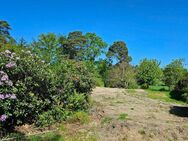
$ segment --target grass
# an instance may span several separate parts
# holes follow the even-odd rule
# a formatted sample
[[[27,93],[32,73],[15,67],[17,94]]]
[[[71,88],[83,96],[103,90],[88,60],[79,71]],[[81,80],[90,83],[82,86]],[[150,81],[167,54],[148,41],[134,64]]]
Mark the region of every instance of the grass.
[[[84,141],[82,140],[87,141],[97,141],[97,136],[95,135],[89,135],[88,132],[77,132],[73,134],[71,133],[66,133],[64,136],[64,134],[62,135],[58,133],[55,133],[51,132],[53,133],[48,133],[41,135],[37,135],[28,137],[28,139],[26,140],[31,141]]]
[[[169,91],[169,87],[167,86],[160,86],[156,85],[158,86],[149,86],[149,89],[155,91]]]
[[[171,98],[169,88],[166,86],[150,86],[149,89],[144,90],[148,93],[147,96],[148,98],[155,99],[166,102],[180,104],[185,104],[183,101],[179,101]]]
[[[89,132],[79,132],[75,133],[71,134],[73,133],[68,133],[70,134],[65,136],[65,141],[97,141],[98,139],[97,135],[93,134],[89,134]]]
[[[119,115],[118,120],[124,121],[125,120],[128,118],[128,114],[124,113],[123,113]]]
[[[28,139],[26,140],[33,141],[65,141],[64,137],[61,135],[60,134],[51,132],[52,133],[48,133],[41,135],[35,135],[28,137]]]
[[[88,124],[90,122],[90,118],[88,113],[81,111],[77,112],[75,112],[72,116],[67,119],[68,122],[73,123],[77,122],[83,124]]]
[[[104,117],[101,122],[101,124],[107,124],[111,123],[112,119],[111,117]]]

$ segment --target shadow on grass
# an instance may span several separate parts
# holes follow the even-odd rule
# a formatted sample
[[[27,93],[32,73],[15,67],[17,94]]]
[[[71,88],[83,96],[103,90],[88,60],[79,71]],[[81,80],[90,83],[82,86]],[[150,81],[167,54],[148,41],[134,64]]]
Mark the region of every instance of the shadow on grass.
[[[188,107],[184,106],[172,106],[169,111],[170,114],[173,114],[180,117],[187,117],[188,119]]]

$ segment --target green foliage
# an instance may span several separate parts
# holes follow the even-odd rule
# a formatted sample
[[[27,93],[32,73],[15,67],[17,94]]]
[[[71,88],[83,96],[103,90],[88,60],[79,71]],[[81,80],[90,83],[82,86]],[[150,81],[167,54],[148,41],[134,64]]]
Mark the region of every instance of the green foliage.
[[[162,91],[159,89],[147,89],[146,91],[147,93],[147,97],[153,99],[155,99],[161,101],[172,103],[181,104],[186,104],[184,102],[180,101],[177,100],[172,98],[171,95],[170,91]]]
[[[10,35],[9,29],[10,30],[11,30],[10,26],[6,21],[2,20],[0,20],[0,48],[7,44],[7,43],[12,41],[13,43],[14,41],[14,40]]]
[[[72,111],[74,111],[87,110],[89,105],[85,94],[81,94],[75,93],[74,94],[70,96],[67,100],[66,108]]]
[[[57,133],[50,132],[50,133],[43,134],[41,135],[37,135],[29,136],[27,140],[30,141],[65,141],[64,137]]]
[[[19,55],[6,50],[5,52],[1,52],[0,57],[1,79],[1,85],[0,94],[4,97],[9,94],[14,96],[14,100],[9,102],[9,98],[1,100],[1,114],[7,115],[7,120],[2,124],[6,126],[10,123],[9,128],[12,125],[18,125],[26,123],[32,123],[41,112],[47,108],[48,108],[55,102],[53,97],[58,94],[57,90],[55,89],[55,85],[53,80],[54,76],[52,72],[48,69],[48,65],[44,63],[36,56],[35,56],[28,51],[22,51]],[[6,81],[2,80],[3,76],[6,77]]]
[[[43,60],[44,60],[48,63],[52,63],[57,62],[58,58],[57,58],[59,54],[58,53],[58,48],[60,47],[59,40],[59,36],[58,38],[55,34],[51,33],[47,33],[49,34],[43,34],[39,35],[38,39],[37,40],[32,42],[31,47],[32,51]]]
[[[86,33],[85,35],[80,31],[73,31],[75,32],[70,32],[67,37],[65,36],[61,36],[59,42],[60,40],[60,51],[63,55],[67,56],[67,58],[76,60],[85,61],[95,61],[96,58],[103,53],[103,50],[107,45],[101,38],[94,33]]]
[[[110,46],[108,51],[107,56],[112,62],[114,58],[117,62],[117,63],[121,63],[125,61],[125,62],[129,62],[131,61],[131,57],[128,56],[128,50],[126,46],[125,42],[121,41],[117,41],[113,43],[114,44]]]
[[[7,118],[0,124],[4,127],[14,127],[15,125],[19,125],[27,123],[32,123],[38,120],[36,124],[39,126],[48,125],[53,123],[56,121],[63,120],[67,116],[64,110],[66,108],[73,111],[82,110],[86,110],[88,106],[88,95],[91,91],[93,86],[93,82],[89,73],[86,66],[81,62],[70,61],[68,60],[63,63],[57,67],[44,63],[40,58],[28,51],[23,50],[17,54],[11,52],[7,50],[5,52],[1,52],[0,60],[1,76],[0,74],[1,84],[0,95],[2,100],[0,100],[1,105],[0,108],[0,115],[2,119]]]
[[[62,109],[62,107],[55,106],[55,107],[52,108],[52,109],[42,113],[38,116],[36,121],[35,124],[35,125],[39,127],[43,127],[51,125],[57,122],[60,122],[67,119],[68,116],[71,115],[71,112],[66,110]]]
[[[182,59],[177,59],[175,60],[174,60],[169,64],[165,67],[163,71],[164,77],[163,79],[166,85],[170,87],[171,91],[174,87],[178,82],[178,81],[182,79],[186,71],[184,67],[184,64]]]
[[[176,98],[175,99],[186,101],[184,102],[188,103],[188,73],[182,78],[184,79],[178,80],[180,81],[176,84],[174,89],[171,93],[172,98]]]
[[[88,94],[92,91],[92,89],[94,86],[94,82],[92,78],[92,75],[85,64],[85,63],[78,61],[80,62],[77,62],[73,60],[64,60],[59,64],[55,66],[52,66],[52,71],[56,74],[57,78],[58,85],[61,87],[62,85],[63,89],[64,97],[68,96],[69,95],[74,94],[74,92]]]
[[[95,82],[95,86],[102,87],[104,87],[104,82],[102,78],[98,75],[98,77],[97,75],[94,79]]]
[[[107,45],[102,39],[103,38],[101,38],[94,33],[89,33],[91,32],[85,34],[86,42],[85,48],[83,53],[82,56],[83,57],[85,58],[81,60],[86,60],[95,61],[95,59],[101,55],[103,52],[104,54],[104,50]]]
[[[156,60],[151,60],[145,59],[141,61],[137,69],[137,78],[138,82],[142,87],[143,88],[147,88],[150,86],[148,85],[153,85],[159,83],[161,80],[163,74],[161,68],[159,67],[160,63]]]
[[[128,118],[128,114],[124,113],[123,113],[119,115],[118,120],[124,121],[125,120]]]
[[[107,124],[112,123],[110,122],[114,119],[110,117],[105,117],[103,118],[102,119],[101,124]]]
[[[170,91],[168,86],[156,85],[151,86],[153,85],[149,86],[149,89],[153,91]]]
[[[73,122],[78,122],[82,124],[86,124],[89,123],[90,119],[89,115],[88,114],[88,113],[81,111],[77,112],[76,111],[73,115],[68,118],[68,122],[75,123]]]
[[[111,67],[111,68],[108,73],[108,77],[107,86],[111,87],[128,88],[135,88],[137,87],[136,78],[136,73],[133,67],[127,63],[126,62],[122,62],[122,63],[116,65]]]
[[[99,60],[95,62],[95,63],[97,70],[94,72],[97,72],[95,76],[97,76],[97,78],[101,80],[102,78],[102,82],[99,83],[101,84],[102,84],[103,81],[103,86],[107,86],[108,80],[109,71],[108,71],[110,68],[110,62],[105,59],[106,60]],[[97,86],[101,86],[101,85],[97,85],[98,83],[96,83],[96,87]]]

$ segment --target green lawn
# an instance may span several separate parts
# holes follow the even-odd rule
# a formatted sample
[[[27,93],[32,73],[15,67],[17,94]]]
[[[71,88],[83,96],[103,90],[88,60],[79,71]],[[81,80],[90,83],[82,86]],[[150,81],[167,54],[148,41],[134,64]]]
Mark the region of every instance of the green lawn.
[[[147,93],[148,98],[155,99],[157,99],[161,101],[173,103],[182,104],[186,104],[185,102],[176,100],[171,98],[169,88],[166,86],[150,86],[150,88],[146,90],[145,90],[148,94]]]

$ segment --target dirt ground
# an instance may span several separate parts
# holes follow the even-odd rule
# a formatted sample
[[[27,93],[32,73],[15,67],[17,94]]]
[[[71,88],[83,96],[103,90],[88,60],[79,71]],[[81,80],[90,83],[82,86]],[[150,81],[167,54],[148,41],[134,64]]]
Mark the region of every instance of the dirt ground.
[[[173,103],[162,102],[158,100],[151,99],[147,97],[147,92],[141,89],[133,90],[129,90],[113,88],[102,88],[97,87],[93,91],[91,98],[90,118],[90,122],[86,124],[74,123],[65,123],[65,129],[60,132],[65,138],[65,140],[70,141],[188,141],[188,105],[180,105]],[[22,127],[26,133],[26,129]],[[30,127],[28,132],[31,132]]]
[[[92,116],[92,122],[85,127],[79,127],[79,131],[84,130],[83,132],[87,131],[87,134],[92,134],[96,136],[98,141],[188,141],[188,105],[177,105],[177,104],[161,102],[157,100],[150,99],[146,97],[147,93],[143,90],[139,89],[132,92],[128,90],[113,88],[100,88],[98,87],[94,89],[92,96],[93,101],[93,105],[90,112]]]

